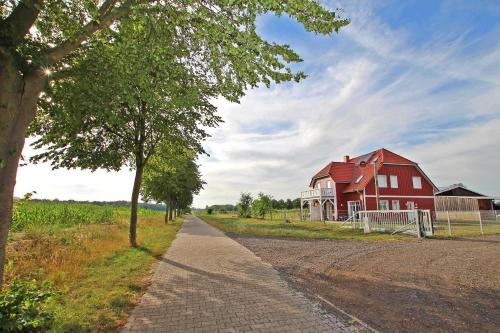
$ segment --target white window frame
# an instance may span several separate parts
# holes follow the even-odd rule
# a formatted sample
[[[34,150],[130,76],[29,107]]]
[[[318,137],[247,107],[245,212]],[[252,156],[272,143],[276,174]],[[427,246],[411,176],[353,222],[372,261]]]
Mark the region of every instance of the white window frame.
[[[327,180],[327,186],[325,187],[329,188],[332,188],[332,184],[331,180]]]
[[[422,189],[422,178],[419,176],[413,176],[412,179],[413,188],[416,189]]]
[[[389,207],[389,200],[379,200],[379,210],[384,211],[386,211],[390,210]],[[385,208],[381,208],[384,206],[385,204]]]
[[[398,187],[398,179],[397,175],[390,175],[390,187],[393,188],[397,189]]]
[[[392,210],[401,210],[400,205],[400,201],[398,200],[392,200],[391,204]],[[397,208],[394,207],[396,203],[397,207]]]
[[[387,180],[387,176],[385,175],[377,175],[377,183],[379,188],[387,188],[388,186]],[[381,180],[383,180],[383,184],[381,184]]]
[[[319,180],[316,184],[316,188],[319,189],[321,189],[321,184]]]

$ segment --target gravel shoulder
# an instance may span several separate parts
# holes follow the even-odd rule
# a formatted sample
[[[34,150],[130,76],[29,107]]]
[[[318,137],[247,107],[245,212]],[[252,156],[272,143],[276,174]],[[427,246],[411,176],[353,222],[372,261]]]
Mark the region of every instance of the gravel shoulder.
[[[292,285],[313,299],[320,296],[382,332],[413,332],[417,331],[436,332],[498,332],[500,325],[500,236],[447,240],[432,239],[403,241],[332,241],[259,238],[229,235],[234,239],[274,266]]]

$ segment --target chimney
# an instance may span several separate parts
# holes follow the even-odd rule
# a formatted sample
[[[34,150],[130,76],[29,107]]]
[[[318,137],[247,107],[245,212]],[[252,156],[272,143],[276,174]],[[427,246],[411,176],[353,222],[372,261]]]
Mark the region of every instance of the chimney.
[[[344,161],[345,163],[349,162],[349,155],[345,155],[344,157]]]

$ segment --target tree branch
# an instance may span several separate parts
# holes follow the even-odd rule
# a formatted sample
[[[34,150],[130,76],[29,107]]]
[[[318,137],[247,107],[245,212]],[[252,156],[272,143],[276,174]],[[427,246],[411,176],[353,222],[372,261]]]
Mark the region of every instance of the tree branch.
[[[26,0],[18,2],[18,4],[7,18],[0,22],[0,43],[14,46],[18,44],[30,30],[36,20],[43,5],[44,0]]]
[[[47,65],[51,65],[56,63],[66,56],[68,54],[80,46],[83,42],[87,40],[89,35],[108,27],[116,20],[128,14],[132,5],[135,2],[132,0],[128,0],[119,7],[113,9],[109,6],[113,6],[116,1],[108,0],[101,7],[100,11],[102,10],[103,14],[98,21],[92,21],[83,27],[83,31],[78,35],[73,38],[68,39],[61,44],[48,50],[41,56],[42,64]]]

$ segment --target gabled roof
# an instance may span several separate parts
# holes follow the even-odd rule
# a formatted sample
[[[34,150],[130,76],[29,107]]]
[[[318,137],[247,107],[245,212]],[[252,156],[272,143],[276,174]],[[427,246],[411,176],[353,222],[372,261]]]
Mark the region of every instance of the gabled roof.
[[[464,185],[461,183],[457,183],[459,184],[455,184],[442,188],[441,187],[438,191],[434,192],[435,195],[442,196],[471,196],[484,197],[489,198],[489,196],[480,193],[469,189]]]
[[[392,152],[384,148],[349,159],[345,162],[331,162],[314,175],[309,186],[313,185],[315,180],[330,176],[336,183],[350,183],[343,192],[353,192],[363,190],[370,181],[375,176],[375,167],[377,170],[384,164],[396,164],[413,165],[418,168],[418,165],[414,162],[402,156]]]
[[[317,173],[313,177],[311,181],[310,186],[312,186],[313,182],[317,179],[319,179],[327,177],[331,177],[334,181],[338,183],[347,182],[351,182],[353,175],[354,165],[353,163],[335,162],[331,162],[328,164]]]

